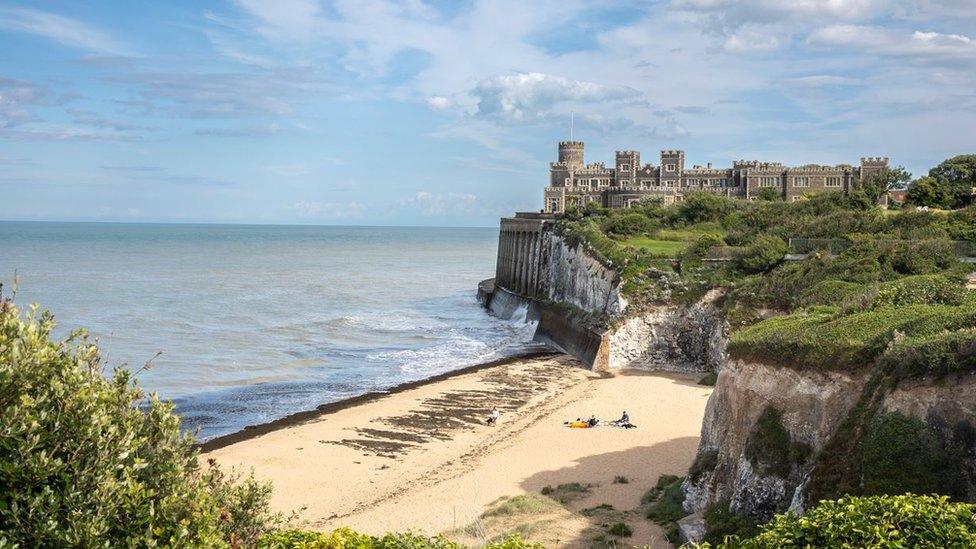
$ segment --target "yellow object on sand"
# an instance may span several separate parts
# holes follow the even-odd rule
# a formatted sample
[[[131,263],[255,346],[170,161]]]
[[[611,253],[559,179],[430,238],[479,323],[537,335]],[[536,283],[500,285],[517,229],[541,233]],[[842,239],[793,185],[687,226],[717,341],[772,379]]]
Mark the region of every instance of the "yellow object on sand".
[[[589,428],[589,423],[584,421],[577,421],[573,422],[569,422],[569,424],[568,424],[570,428]]]

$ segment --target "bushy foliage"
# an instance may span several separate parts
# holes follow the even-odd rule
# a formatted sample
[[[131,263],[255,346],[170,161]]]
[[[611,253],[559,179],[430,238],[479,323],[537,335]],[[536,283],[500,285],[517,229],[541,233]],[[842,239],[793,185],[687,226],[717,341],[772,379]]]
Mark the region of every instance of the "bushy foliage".
[[[864,285],[848,281],[832,279],[828,279],[817,283],[813,286],[802,291],[798,304],[802,306],[833,305],[837,306],[841,305],[852,298],[862,293],[864,289]]]
[[[775,475],[786,479],[795,465],[803,462],[811,452],[808,446],[797,441],[793,441],[789,431],[781,424],[782,412],[771,406],[767,406],[763,411],[753,426],[747,439],[744,449],[744,455],[760,475]]]
[[[603,229],[608,232],[619,235],[629,235],[650,234],[657,230],[661,227],[660,223],[640,213],[630,213],[626,214],[609,217]]]
[[[684,478],[672,475],[661,475],[654,487],[643,496],[642,501],[646,509],[646,517],[664,527],[666,538],[673,543],[677,543],[677,528],[676,521],[688,515],[683,506],[685,496],[682,486]]]
[[[727,215],[736,209],[737,205],[733,199],[706,192],[693,192],[688,194],[683,202],[679,205],[677,214],[688,223],[713,222],[719,222]]]
[[[792,366],[810,368],[848,370],[867,367],[884,351],[897,333],[917,337],[932,335],[948,330],[958,330],[976,326],[976,305],[968,302],[958,306],[940,305],[915,305],[897,308],[884,308],[837,317],[821,313],[798,313],[769,319],[745,328],[732,336],[728,348],[730,356],[777,364],[787,361]]]
[[[976,371],[976,327],[954,331],[949,331],[926,335],[903,338],[894,343],[881,358],[881,366],[897,379],[909,377],[932,376],[942,378],[951,374]]]
[[[966,496],[965,483],[960,481],[964,476],[963,471],[964,449],[956,445],[915,417],[907,417],[898,412],[886,414],[880,414],[872,419],[860,444],[862,493],[866,495],[885,494],[898,494],[907,492],[943,494],[961,498]]]
[[[952,189],[948,183],[935,178],[926,176],[920,178],[913,183],[905,195],[905,202],[907,205],[946,209],[951,208],[955,202],[955,197]]]
[[[382,536],[372,536],[359,533],[347,528],[340,528],[328,534],[301,530],[282,530],[269,533],[260,539],[257,549],[467,549],[464,545],[451,541],[441,536],[432,537],[411,533],[389,533]],[[482,549],[544,549],[542,545],[525,542],[516,533],[502,540],[485,545]]]
[[[747,273],[760,273],[768,271],[782,262],[787,252],[787,243],[782,239],[775,236],[762,235],[754,239],[737,260],[740,268]]]
[[[757,531],[757,522],[749,517],[731,512],[728,500],[721,500],[710,505],[702,515],[706,526],[704,538],[705,544],[712,543],[731,537],[735,538],[753,536]]]
[[[968,503],[952,503],[946,496],[924,496],[905,494],[892,496],[848,497],[822,502],[802,516],[791,513],[779,516],[760,528],[760,533],[754,537],[745,539],[735,537],[712,544],[702,544],[698,548],[741,549],[798,549],[820,547],[839,547],[887,549],[916,548],[966,548],[976,546],[976,522],[972,519],[976,506]]]
[[[966,291],[961,283],[950,279],[942,275],[917,275],[877,284],[858,294],[849,297],[845,304],[848,310],[859,311],[877,309],[883,307],[894,307],[923,304],[935,304],[958,305],[962,304]]]
[[[61,343],[50,339],[55,320],[50,314],[32,309],[23,315],[10,301],[0,301],[0,522],[0,541],[26,547],[251,547],[262,532],[280,519],[267,512],[271,486],[226,475],[213,465],[201,468],[192,437],[182,435],[172,405],[140,391],[128,370],[116,369],[110,379],[104,376],[97,346],[80,330]]]
[[[976,154],[967,154],[949,158],[930,170],[929,176],[938,181],[945,184],[948,188],[953,200],[949,207],[958,208],[964,207],[973,203],[972,189],[976,187]]]

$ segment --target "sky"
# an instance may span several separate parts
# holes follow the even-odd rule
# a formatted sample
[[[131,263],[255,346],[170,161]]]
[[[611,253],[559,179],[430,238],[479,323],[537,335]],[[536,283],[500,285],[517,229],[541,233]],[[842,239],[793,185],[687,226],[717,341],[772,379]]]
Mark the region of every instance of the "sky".
[[[0,2],[0,220],[489,226],[516,210],[538,210],[558,141],[569,138],[572,115],[574,137],[587,143],[587,160],[612,163],[614,149],[638,149],[654,165],[661,149],[685,149],[687,163],[730,165],[733,159],[757,159],[787,163],[856,164],[861,156],[885,156],[919,176],[948,156],[976,152],[976,0],[662,0],[658,1],[520,0],[301,0]]]

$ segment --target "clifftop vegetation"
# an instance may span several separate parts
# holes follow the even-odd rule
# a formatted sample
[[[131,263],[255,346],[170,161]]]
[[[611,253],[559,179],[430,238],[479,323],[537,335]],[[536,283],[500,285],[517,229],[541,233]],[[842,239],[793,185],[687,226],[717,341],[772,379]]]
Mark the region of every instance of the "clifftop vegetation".
[[[695,301],[711,288],[725,289],[723,306],[734,333],[729,348],[731,356],[775,363],[788,356],[790,366],[841,369],[866,367],[885,354],[885,361],[899,361],[902,369],[922,373],[947,373],[973,367],[961,351],[976,343],[976,305],[964,286],[972,266],[959,261],[958,255],[976,255],[976,206],[953,211],[885,211],[858,190],[849,195],[828,192],[795,202],[737,200],[704,193],[691,193],[683,203],[666,207],[655,201],[617,212],[590,205],[582,211],[568,211],[556,228],[572,243],[581,243],[602,261],[622,274],[622,290],[636,309],[659,303]],[[786,261],[786,253],[802,253]],[[920,356],[938,358],[922,362]]]

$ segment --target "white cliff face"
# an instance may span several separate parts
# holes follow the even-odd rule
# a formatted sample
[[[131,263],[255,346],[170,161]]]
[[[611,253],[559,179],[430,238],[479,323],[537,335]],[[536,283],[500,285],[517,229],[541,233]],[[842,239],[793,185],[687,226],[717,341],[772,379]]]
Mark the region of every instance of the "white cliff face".
[[[698,453],[700,459],[711,454],[713,467],[686,481],[685,509],[691,512],[701,512],[712,503],[728,500],[732,511],[766,519],[775,512],[781,512],[803,499],[797,497],[813,464],[812,456],[821,450],[856,403],[866,382],[866,376],[831,372],[803,371],[732,360],[723,368],[707,405]],[[788,468],[789,474],[770,474],[757,470],[756,464],[746,457],[746,447],[751,433],[767,407],[772,407],[781,413],[781,422],[792,441],[809,447],[809,456]]]
[[[715,305],[715,301],[721,294],[717,291],[712,291],[700,302],[689,307],[670,305],[663,305],[626,317],[618,327],[607,333],[610,368],[639,368],[670,371],[719,371],[725,361],[729,327],[721,312]]]
[[[968,374],[963,377],[953,379],[949,382],[937,382],[927,379],[922,379],[902,382],[885,397],[882,406],[885,412],[900,412],[907,416],[914,416],[930,424],[934,423],[951,428],[962,422],[972,422],[976,416],[976,375]]]
[[[729,328],[715,302],[721,294],[720,290],[709,292],[701,302],[690,306],[678,305],[663,305],[640,311],[627,311],[627,300],[620,294],[620,275],[593,257],[582,246],[570,247],[558,235],[548,235],[544,251],[543,284],[549,301],[568,303],[584,311],[618,319],[613,328],[591,335],[600,340],[599,351],[592,357],[579,357],[595,368],[638,368],[669,371],[718,371],[724,363]],[[564,349],[572,349],[563,336],[564,328],[547,331],[548,340]]]
[[[620,294],[620,279],[618,273],[612,269],[606,267],[579,246],[571,247],[566,244],[563,238],[553,235],[549,243],[549,254],[545,269],[548,286],[548,296],[551,301],[569,303],[588,312],[598,312],[613,316],[620,314],[625,308],[627,303]]]

